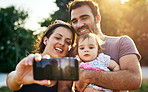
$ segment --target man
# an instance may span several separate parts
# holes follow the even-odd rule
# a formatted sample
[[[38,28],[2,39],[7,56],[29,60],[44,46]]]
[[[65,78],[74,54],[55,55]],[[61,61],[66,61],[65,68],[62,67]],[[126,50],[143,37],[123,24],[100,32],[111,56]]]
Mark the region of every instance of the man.
[[[136,90],[140,88],[141,83],[142,79],[141,68],[139,62],[139,61],[141,57],[134,43],[130,37],[126,36],[118,37],[114,37],[103,35],[103,34],[100,27],[101,16],[98,9],[99,9],[96,4],[92,1],[80,1],[76,0],[78,1],[74,1],[69,4],[69,13],[71,17],[72,25],[74,28],[77,34],[80,35],[87,33],[92,32],[98,35],[105,43],[105,44],[101,46],[105,49],[102,51],[106,54],[111,56],[111,59],[115,60],[120,66],[120,70],[118,71],[107,72],[103,71],[82,70],[80,72],[80,78],[78,83],[77,84],[77,89],[80,91],[84,91],[84,90],[88,84],[94,84],[102,87],[111,89],[116,90]]]

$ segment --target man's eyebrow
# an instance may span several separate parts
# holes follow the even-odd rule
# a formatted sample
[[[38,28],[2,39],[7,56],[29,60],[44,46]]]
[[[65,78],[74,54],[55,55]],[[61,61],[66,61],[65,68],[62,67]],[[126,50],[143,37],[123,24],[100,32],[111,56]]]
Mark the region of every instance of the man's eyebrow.
[[[81,15],[80,18],[86,17],[90,16],[86,14],[85,15]],[[72,21],[76,20],[76,18],[74,18],[70,21]]]
[[[86,14],[85,15],[81,15],[80,18],[86,17],[90,16]]]

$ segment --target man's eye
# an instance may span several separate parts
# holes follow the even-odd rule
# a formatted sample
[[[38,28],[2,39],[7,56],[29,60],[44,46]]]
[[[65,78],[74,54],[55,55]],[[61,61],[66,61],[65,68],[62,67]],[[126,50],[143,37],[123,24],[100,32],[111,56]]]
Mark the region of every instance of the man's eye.
[[[74,24],[78,22],[75,20],[72,21],[73,25]]]
[[[82,19],[84,20],[88,18],[89,17],[83,17]]]

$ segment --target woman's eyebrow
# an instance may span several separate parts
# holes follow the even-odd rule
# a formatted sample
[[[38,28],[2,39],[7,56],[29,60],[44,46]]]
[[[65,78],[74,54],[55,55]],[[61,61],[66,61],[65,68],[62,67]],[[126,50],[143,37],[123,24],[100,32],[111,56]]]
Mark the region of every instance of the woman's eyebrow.
[[[59,35],[62,37],[63,37],[63,35],[59,33],[56,34]],[[67,38],[65,39],[72,40],[71,38]]]
[[[64,36],[62,34],[58,33],[56,34],[62,36]]]

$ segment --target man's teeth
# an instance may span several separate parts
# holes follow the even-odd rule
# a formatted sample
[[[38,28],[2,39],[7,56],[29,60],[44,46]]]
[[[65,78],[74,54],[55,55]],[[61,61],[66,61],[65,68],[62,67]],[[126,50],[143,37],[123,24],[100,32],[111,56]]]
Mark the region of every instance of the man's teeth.
[[[83,30],[79,32],[83,32],[87,30],[85,29]]]
[[[61,52],[63,51],[63,50],[59,48],[54,48],[57,50]]]

